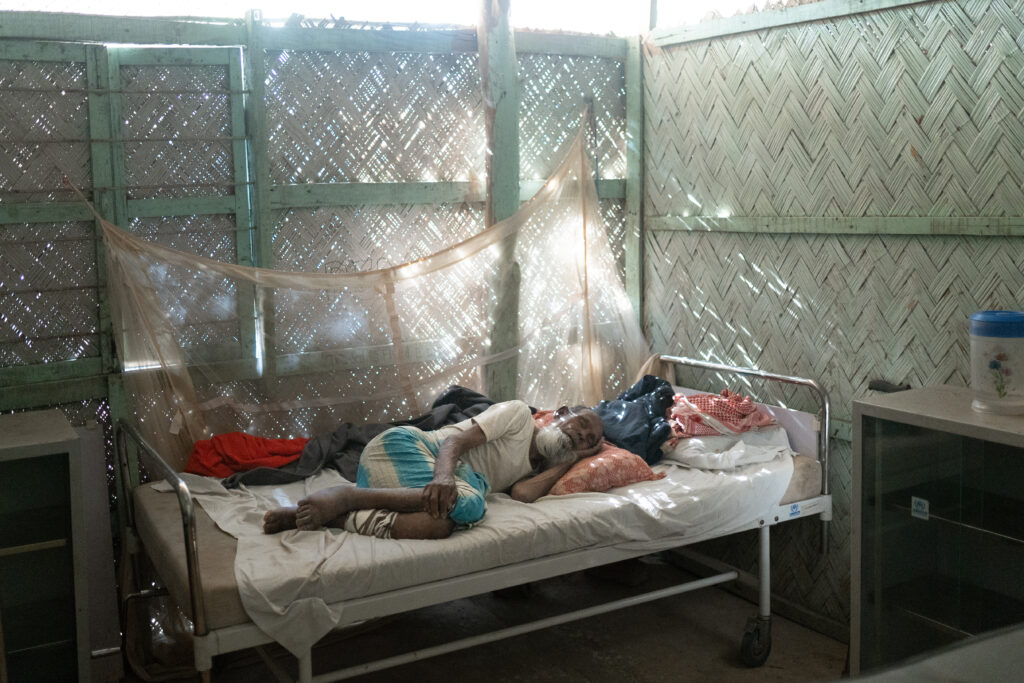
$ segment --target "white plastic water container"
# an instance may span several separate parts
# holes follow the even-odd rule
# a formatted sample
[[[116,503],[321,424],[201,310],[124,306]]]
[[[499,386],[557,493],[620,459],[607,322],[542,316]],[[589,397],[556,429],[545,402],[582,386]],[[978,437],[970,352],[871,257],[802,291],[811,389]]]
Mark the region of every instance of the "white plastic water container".
[[[976,312],[970,316],[971,380],[973,394],[972,409],[981,412],[999,414],[1024,414],[1024,312],[998,310]]]

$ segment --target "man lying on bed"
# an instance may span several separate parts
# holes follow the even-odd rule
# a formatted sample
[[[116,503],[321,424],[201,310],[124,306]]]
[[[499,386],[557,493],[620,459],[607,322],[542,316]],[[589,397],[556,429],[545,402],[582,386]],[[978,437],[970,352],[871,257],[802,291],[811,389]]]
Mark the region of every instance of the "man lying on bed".
[[[455,528],[473,525],[485,516],[485,495],[490,491],[508,491],[513,499],[529,503],[544,495],[578,459],[596,454],[602,446],[603,430],[600,418],[588,408],[559,408],[552,426],[537,429],[528,406],[519,400],[496,404],[469,420],[434,431],[425,431],[409,426],[392,427],[370,441],[360,456],[356,485],[330,487],[299,501],[298,507],[278,508],[264,515],[264,532],[271,534],[290,529],[315,530],[327,525],[382,538],[410,539],[447,538]]]

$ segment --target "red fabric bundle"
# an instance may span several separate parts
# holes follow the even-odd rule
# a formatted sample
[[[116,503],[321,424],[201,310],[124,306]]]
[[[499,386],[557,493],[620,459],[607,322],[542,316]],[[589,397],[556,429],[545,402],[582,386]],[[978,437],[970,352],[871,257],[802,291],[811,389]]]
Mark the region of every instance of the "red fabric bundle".
[[[774,418],[761,410],[749,397],[725,389],[719,394],[695,394],[688,396],[676,395],[674,404],[669,411],[668,418],[673,434],[673,444],[682,438],[726,434],[734,434],[775,424]]]
[[[214,436],[212,439],[196,441],[184,471],[190,473],[221,478],[227,477],[237,472],[246,471],[259,467],[268,467],[277,468],[296,460],[309,440],[308,438],[285,439],[271,439],[253,436],[242,432],[233,432]]]

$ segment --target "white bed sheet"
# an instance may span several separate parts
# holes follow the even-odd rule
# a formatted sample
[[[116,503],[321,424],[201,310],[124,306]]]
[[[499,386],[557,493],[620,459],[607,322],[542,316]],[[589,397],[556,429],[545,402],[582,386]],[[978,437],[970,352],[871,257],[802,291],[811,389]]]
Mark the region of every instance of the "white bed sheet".
[[[780,426],[776,425],[737,434],[708,436],[696,436],[682,439],[672,448],[664,449],[664,459],[681,465],[703,469],[727,470],[746,465],[767,462],[784,455],[794,455],[789,443],[787,432]]]
[[[664,464],[653,469],[668,472],[664,479],[622,487],[609,492],[547,496],[531,504],[518,503],[504,494],[490,494],[486,516],[476,528],[457,532],[445,540],[383,540],[336,530],[290,531],[268,536],[261,532],[262,516],[270,508],[291,504],[315,490],[348,482],[329,470],[304,481],[286,485],[225,490],[216,479],[183,474],[195,497],[220,528],[238,539],[235,572],[243,605],[255,625],[298,656],[340,622],[345,600],[352,599],[573,550],[613,545],[651,552],[678,544],[680,535],[693,541],[727,534],[768,515],[779,502],[794,472],[791,456],[726,472],[712,472]]]

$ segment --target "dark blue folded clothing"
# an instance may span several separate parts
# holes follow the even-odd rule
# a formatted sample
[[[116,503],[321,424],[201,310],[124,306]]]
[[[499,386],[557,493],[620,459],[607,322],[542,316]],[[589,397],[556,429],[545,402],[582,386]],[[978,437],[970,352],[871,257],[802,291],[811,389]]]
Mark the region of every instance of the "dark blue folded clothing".
[[[671,428],[665,417],[673,402],[674,391],[667,380],[647,374],[613,401],[603,401],[593,408],[602,420],[605,438],[615,445],[628,450],[640,456],[649,464],[656,464],[662,458],[661,445],[671,436]]]

